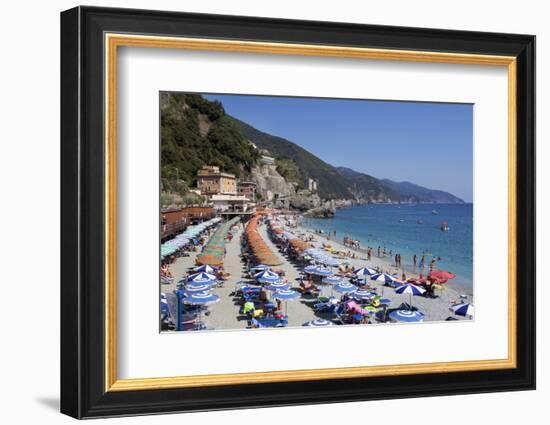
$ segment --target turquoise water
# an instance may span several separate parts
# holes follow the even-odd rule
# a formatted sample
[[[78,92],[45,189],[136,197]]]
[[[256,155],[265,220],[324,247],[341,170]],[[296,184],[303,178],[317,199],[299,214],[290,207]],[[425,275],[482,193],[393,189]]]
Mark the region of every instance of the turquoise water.
[[[387,251],[392,250],[394,255],[399,252],[402,257],[402,265],[410,272],[418,273],[418,269],[413,270],[413,255],[416,254],[420,263],[423,252],[426,256],[424,273],[426,273],[432,256],[442,257],[436,264],[436,268],[453,272],[458,276],[451,282],[471,290],[473,286],[473,204],[439,204],[395,205],[377,204],[338,209],[334,218],[328,219],[303,219],[303,225],[312,229],[322,229],[327,232],[336,230],[336,240],[341,243],[345,235],[361,242],[361,248],[373,247],[373,256],[377,256],[377,246],[386,247]],[[440,230],[441,223],[445,221],[449,224],[450,230],[445,232]],[[432,214],[433,209],[437,211],[437,215]]]

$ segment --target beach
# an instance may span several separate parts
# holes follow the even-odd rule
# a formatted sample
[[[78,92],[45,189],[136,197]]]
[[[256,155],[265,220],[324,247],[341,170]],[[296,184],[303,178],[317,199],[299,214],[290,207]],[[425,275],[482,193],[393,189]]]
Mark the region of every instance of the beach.
[[[231,276],[220,285],[212,288],[212,293],[219,297],[219,301],[208,306],[206,314],[201,318],[207,330],[235,330],[244,329],[249,326],[249,318],[241,313],[242,301],[235,291],[239,285],[248,284],[253,286],[258,284],[251,279],[241,253],[241,245],[244,232],[244,225],[240,223],[232,228],[233,237],[226,242],[223,270]],[[286,227],[286,220],[281,218],[271,222],[285,227],[297,237],[309,242],[315,248],[323,250],[323,246],[329,245],[335,250],[355,254],[355,259],[347,256],[338,260],[349,263],[355,268],[369,266],[401,278],[402,270],[392,264],[390,258],[379,258],[374,254],[370,261],[366,261],[367,255],[361,250],[355,250],[346,246],[338,240],[327,240],[325,235],[319,234],[298,224],[299,220],[291,220],[292,226]],[[449,310],[450,305],[459,303],[464,292],[448,283],[436,290],[437,299],[420,296],[412,297],[412,306],[424,314],[424,321],[443,321],[451,317],[460,321],[465,318],[453,314]],[[287,317],[287,327],[296,327],[313,320],[321,318],[337,323],[332,313],[316,313],[312,306],[319,302],[317,296],[303,294],[297,299],[282,302],[281,310]],[[269,224],[260,223],[257,228],[258,234],[280,264],[271,268],[283,275],[292,290],[299,290],[303,265],[290,260],[279,248],[269,231]],[[161,283],[161,293],[172,293],[177,290],[177,283],[192,272],[201,246],[196,252],[190,252],[189,256],[176,258],[168,267],[174,280],[169,284]],[[406,307],[411,299],[408,294],[397,294],[394,289],[369,279],[369,284],[375,288],[378,294],[391,300],[390,309],[396,309],[402,306]],[[322,296],[339,295],[327,285],[318,285]],[[368,326],[384,326],[374,320]],[[471,294],[467,294],[467,302],[473,302]],[[205,241],[214,233],[210,231]]]

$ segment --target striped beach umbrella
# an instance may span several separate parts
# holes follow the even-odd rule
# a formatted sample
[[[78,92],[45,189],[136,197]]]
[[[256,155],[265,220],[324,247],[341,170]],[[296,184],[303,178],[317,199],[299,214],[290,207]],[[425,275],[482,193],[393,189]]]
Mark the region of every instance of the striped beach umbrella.
[[[353,293],[353,297],[360,300],[371,299],[375,297],[376,295],[377,294],[367,290],[361,290],[361,289],[354,292]]]
[[[308,274],[313,274],[313,271],[317,270],[317,266],[313,265],[309,265],[304,268],[304,272]]]
[[[371,276],[377,274],[376,270],[373,269],[368,267],[362,267],[355,270],[354,269],[354,274],[359,277],[366,276]]]
[[[331,270],[325,268],[317,267],[315,269],[310,272],[310,274],[314,274],[316,275],[325,277],[330,276],[333,274]]]
[[[343,283],[344,283],[342,279],[338,277],[333,275],[334,276],[329,276],[325,277],[322,279],[322,283],[330,285],[337,285]]]
[[[304,323],[303,326],[314,327],[324,327],[333,326],[334,324],[333,322],[323,319],[319,318],[319,319],[314,320]]]
[[[165,293],[161,293],[160,296],[160,309],[161,313],[168,314],[169,312],[169,308],[167,299]]]
[[[193,274],[187,277],[187,281],[188,283],[199,284],[211,284],[216,282],[217,280],[216,276],[213,275],[208,273],[202,272],[194,274]]]
[[[393,282],[399,281],[398,279],[391,275],[384,273],[378,273],[373,275],[372,275],[371,279],[374,281],[383,282],[389,284]]]
[[[274,282],[264,288],[268,290],[269,290],[273,292],[281,290],[287,290],[291,287],[288,284],[281,281],[277,282]]]
[[[300,293],[297,293],[299,292],[292,290],[288,289],[286,290],[281,290],[274,292],[273,297],[278,300],[283,301],[285,301],[285,315],[287,310],[286,302],[294,300],[300,297]]]
[[[474,307],[472,304],[468,303],[459,303],[461,304],[456,304],[450,307],[450,310],[454,312],[456,314],[462,316],[469,316],[473,317],[474,315]]]
[[[206,284],[188,284],[184,286],[184,294],[188,296],[189,295],[194,293],[205,292],[209,291],[212,287],[212,285]]]
[[[412,309],[412,296],[414,295],[418,296],[423,294],[427,291],[419,286],[418,286],[411,283],[406,283],[402,285],[395,289],[395,292],[399,294],[409,294],[409,300],[410,300],[409,304]]]
[[[195,268],[194,269],[195,272],[203,272],[208,273],[210,274],[215,272],[218,271],[218,268],[207,264],[203,265],[202,265]]]
[[[343,294],[356,292],[358,289],[356,286],[350,283],[344,282],[345,283],[339,284],[334,286],[334,289],[338,292]]]
[[[389,317],[393,320],[399,322],[411,323],[412,322],[422,322],[424,318],[424,314],[418,311],[406,310],[395,310],[389,313]]]
[[[189,296],[183,299],[183,303],[194,305],[203,305],[215,303],[221,299],[216,295],[209,292],[198,292],[189,295]]]
[[[281,280],[280,276],[278,274],[268,270],[264,270],[254,275],[255,278],[258,282],[263,283],[272,284],[270,283],[280,282]]]

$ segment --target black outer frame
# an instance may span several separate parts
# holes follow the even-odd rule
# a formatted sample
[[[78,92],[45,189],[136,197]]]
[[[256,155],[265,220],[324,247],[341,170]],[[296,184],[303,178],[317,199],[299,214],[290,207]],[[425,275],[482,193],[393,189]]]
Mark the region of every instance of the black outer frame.
[[[123,9],[78,7],[61,13],[61,412],[76,418],[82,418],[322,403],[535,389],[535,36],[381,26]],[[517,269],[521,271],[517,283],[517,369],[504,370],[296,382],[253,384],[181,389],[111,392],[104,391],[104,206],[104,53],[103,36],[105,32],[112,32],[344,46],[517,56]]]

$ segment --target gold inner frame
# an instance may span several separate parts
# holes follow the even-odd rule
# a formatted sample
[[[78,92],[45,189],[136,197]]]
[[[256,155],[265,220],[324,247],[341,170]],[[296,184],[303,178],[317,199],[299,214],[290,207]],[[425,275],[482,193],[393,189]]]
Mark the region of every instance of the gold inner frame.
[[[417,374],[491,370],[515,368],[517,363],[516,354],[516,287],[517,283],[516,268],[517,237],[516,230],[516,77],[516,57],[502,56],[348,47],[244,41],[167,37],[105,33],[105,41],[105,189],[105,384],[105,391],[123,391],[278,382]],[[270,54],[351,58],[357,59],[394,60],[400,61],[502,66],[507,67],[508,77],[508,274],[508,357],[504,359],[353,367],[261,372],[132,379],[118,379],[116,371],[117,354],[116,293],[116,186],[116,154],[117,50],[120,46],[238,52]]]

